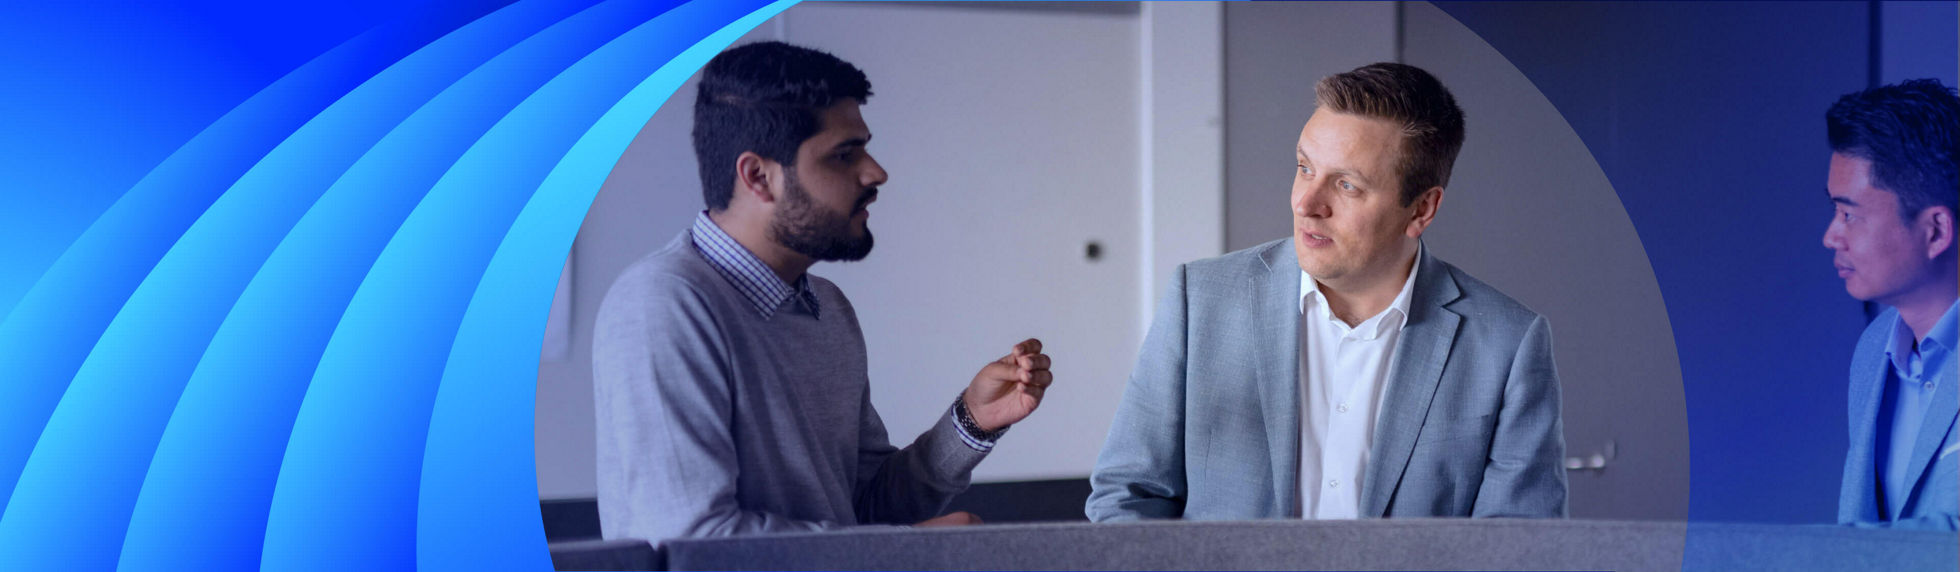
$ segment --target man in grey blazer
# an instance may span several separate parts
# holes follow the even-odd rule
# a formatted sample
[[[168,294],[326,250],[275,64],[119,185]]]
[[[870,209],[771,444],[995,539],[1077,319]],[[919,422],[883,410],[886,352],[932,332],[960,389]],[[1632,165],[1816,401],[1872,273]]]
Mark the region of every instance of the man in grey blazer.
[[[1291,197],[1293,237],[1179,267],[1162,300],[1093,475],[1086,511],[1091,520],[1415,517],[1561,517],[1567,514],[1559,392],[1546,318],[1425,251],[1420,236],[1437,214],[1453,161],[1464,139],[1463,114],[1446,88],[1427,72],[1402,64],[1375,64],[1323,79],[1316,87],[1317,108],[1300,135]]]

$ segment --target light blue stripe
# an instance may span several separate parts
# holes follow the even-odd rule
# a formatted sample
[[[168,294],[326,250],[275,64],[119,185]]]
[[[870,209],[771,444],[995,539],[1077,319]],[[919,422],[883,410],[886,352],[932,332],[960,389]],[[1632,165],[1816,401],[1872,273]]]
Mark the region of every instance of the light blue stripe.
[[[462,155],[401,225],[356,291],[326,348],[297,415],[269,510],[262,567],[279,570],[359,570],[406,567],[416,563],[417,515],[423,462],[438,386],[461,320],[496,248],[559,158],[615,103],[680,48],[693,43],[695,33],[648,23],[682,20],[655,2],[614,0],[574,17],[635,27],[569,67],[521,102]]]
[[[300,127],[233,183],[175,242],[130,296],[75,373],[21,473],[0,526],[0,569],[94,568],[115,565],[141,483],[169,415],[189,375],[228,309],[279,240],[336,177],[420,102],[446,84],[442,75],[405,76],[385,89],[355,89]]]
[[[193,373],[164,432],[131,515],[120,562],[124,569],[248,569],[258,567],[273,488],[293,420],[324,345],[369,265],[423,193],[463,151],[511,106],[592,47],[570,43],[527,49],[511,48],[539,31],[590,5],[593,0],[532,0],[493,13],[434,42],[376,76],[360,89],[411,95],[394,87],[405,80],[445,82],[444,89],[392,130],[330,187],[288,234],[241,295]],[[198,527],[183,526],[185,514],[197,514]]]

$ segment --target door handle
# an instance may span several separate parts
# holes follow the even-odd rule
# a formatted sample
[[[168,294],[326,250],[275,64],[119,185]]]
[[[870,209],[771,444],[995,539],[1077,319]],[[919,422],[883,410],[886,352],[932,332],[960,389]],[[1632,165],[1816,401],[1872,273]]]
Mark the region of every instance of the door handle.
[[[1563,467],[1569,471],[1602,471],[1617,457],[1617,441],[1609,439],[1602,450],[1583,457],[1565,457]]]

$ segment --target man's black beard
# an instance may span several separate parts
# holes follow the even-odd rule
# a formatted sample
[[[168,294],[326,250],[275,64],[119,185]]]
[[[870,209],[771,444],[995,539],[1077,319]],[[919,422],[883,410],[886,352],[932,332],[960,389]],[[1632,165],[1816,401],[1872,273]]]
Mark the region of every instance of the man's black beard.
[[[802,188],[791,168],[786,169],[784,197],[769,225],[772,238],[789,249],[817,261],[855,261],[863,259],[873,249],[874,241],[868,227],[862,237],[852,237],[852,216],[875,194],[875,190],[865,191],[851,212],[840,215],[830,211],[818,203]]]

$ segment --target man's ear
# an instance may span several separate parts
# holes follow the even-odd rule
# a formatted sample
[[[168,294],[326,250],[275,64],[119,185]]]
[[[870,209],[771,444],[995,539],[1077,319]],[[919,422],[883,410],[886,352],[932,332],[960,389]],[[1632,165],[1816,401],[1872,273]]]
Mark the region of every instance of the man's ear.
[[[777,198],[778,189],[772,184],[780,178],[780,165],[751,151],[746,151],[737,156],[736,165],[734,192],[739,195],[746,195],[760,203],[765,204],[773,203]]]
[[[1405,234],[1412,238],[1419,238],[1426,229],[1433,221],[1439,210],[1444,193],[1444,187],[1437,186],[1429,189],[1420,194],[1411,205],[1414,209]]]
[[[1925,246],[1925,256],[1929,259],[1936,259],[1949,253],[1955,247],[1955,212],[1946,206],[1934,206],[1922,210],[1918,218],[1919,233]]]

